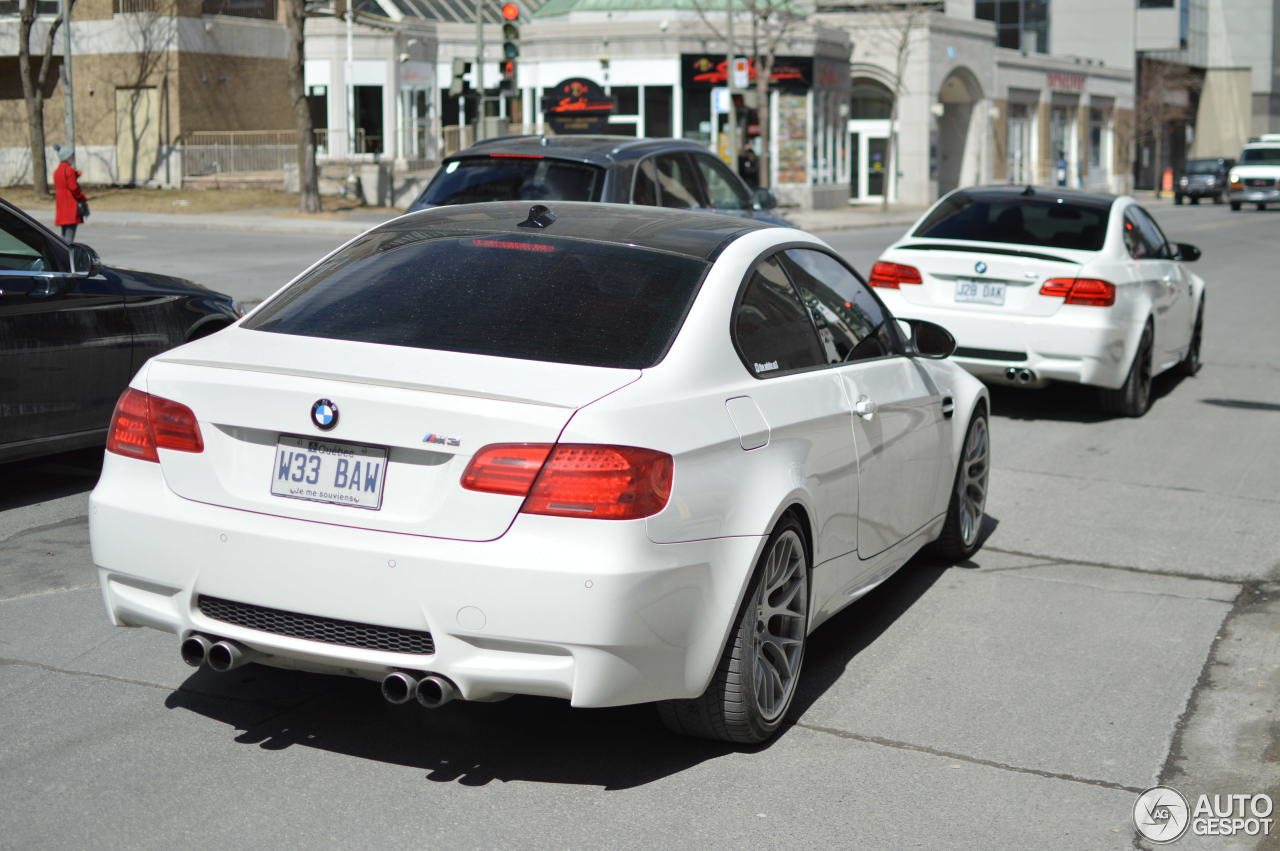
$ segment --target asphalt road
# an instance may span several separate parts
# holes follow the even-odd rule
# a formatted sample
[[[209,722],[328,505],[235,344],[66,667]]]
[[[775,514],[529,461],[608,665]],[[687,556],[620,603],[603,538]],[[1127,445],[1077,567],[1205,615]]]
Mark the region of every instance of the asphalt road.
[[[77,453],[0,468],[0,848],[345,847],[371,844],[563,847],[1133,848],[1136,794],[1160,781],[1188,795],[1280,793],[1280,428],[1280,294],[1275,268],[1280,211],[1237,213],[1205,205],[1156,211],[1170,237],[1204,249],[1196,268],[1209,282],[1204,371],[1192,380],[1159,379],[1154,407],[1142,420],[1106,419],[1085,390],[994,391],[993,466],[986,545],[971,562],[948,567],[918,560],[814,634],[789,728],[765,748],[736,749],[669,736],[646,707],[582,711],[551,700],[516,698],[497,704],[452,704],[434,713],[383,703],[375,684],[249,667],[219,677],[183,666],[173,636],[107,625],[87,548],[87,493],[97,476],[98,453]],[[149,229],[144,233],[103,227],[83,236],[110,262],[183,274],[246,298],[263,297],[340,238]],[[896,227],[825,235],[862,270],[901,229]],[[1183,838],[1177,848],[1279,847],[1273,838]]]

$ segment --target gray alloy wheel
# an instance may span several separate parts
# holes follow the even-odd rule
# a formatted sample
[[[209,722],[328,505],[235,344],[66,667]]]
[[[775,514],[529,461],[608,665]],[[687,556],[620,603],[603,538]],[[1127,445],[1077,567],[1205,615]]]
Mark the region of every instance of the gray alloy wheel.
[[[967,430],[942,533],[930,548],[935,555],[951,561],[959,561],[969,558],[979,549],[982,521],[984,517],[990,469],[990,446],[988,417],[984,408],[978,407]]]
[[[1144,330],[1125,382],[1121,388],[1114,390],[1104,389],[1099,393],[1102,406],[1106,411],[1120,416],[1137,417],[1143,416],[1150,407],[1153,372],[1153,332],[1149,323]]]
[[[766,543],[719,665],[706,692],[696,699],[661,701],[657,706],[664,724],[677,733],[739,744],[755,744],[770,738],[781,725],[794,697],[807,639],[809,612],[809,561],[799,521],[786,514]]]

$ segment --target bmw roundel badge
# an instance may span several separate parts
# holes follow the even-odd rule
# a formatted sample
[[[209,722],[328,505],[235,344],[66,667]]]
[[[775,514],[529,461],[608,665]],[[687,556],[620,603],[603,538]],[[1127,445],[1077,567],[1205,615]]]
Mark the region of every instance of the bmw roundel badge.
[[[975,265],[975,271],[980,274],[987,272],[987,264],[983,261],[978,261]]]
[[[330,399],[319,399],[311,406],[311,418],[316,427],[325,431],[331,430],[337,425],[339,413],[337,406]]]

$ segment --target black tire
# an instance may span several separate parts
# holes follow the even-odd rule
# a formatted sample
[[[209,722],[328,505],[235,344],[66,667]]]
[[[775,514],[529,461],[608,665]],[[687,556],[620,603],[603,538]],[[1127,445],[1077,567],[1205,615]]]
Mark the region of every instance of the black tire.
[[[1180,374],[1187,377],[1194,377],[1200,370],[1202,365],[1201,352],[1204,306],[1203,297],[1198,306],[1189,348],[1183,360],[1179,362],[1177,369]]]
[[[1153,330],[1149,323],[1144,330],[1124,384],[1117,390],[1104,389],[1100,391],[1100,402],[1106,412],[1120,416],[1141,417],[1149,409],[1151,402],[1151,389],[1153,374]]]
[[[1265,211],[1267,206],[1265,202],[1257,202],[1256,205],[1257,210],[1261,211]]]
[[[757,744],[770,738],[783,723],[794,696],[806,644],[810,606],[809,563],[802,527],[792,514],[784,515],[768,539],[747,590],[719,664],[707,690],[697,699],[659,701],[657,708],[663,723],[675,733],[737,744]]]
[[[1242,206],[1241,202],[1232,201],[1230,204],[1230,209],[1233,211],[1240,211]]]
[[[989,423],[985,406],[979,405],[970,421],[954,479],[944,526],[939,538],[930,545],[931,554],[948,561],[957,562],[969,559],[982,545],[981,528],[985,505],[990,468]]]
[[[1190,201],[1192,205],[1198,205],[1200,201],[1200,196],[1190,196]]]
[[[1174,199],[1174,205],[1181,205],[1183,202],[1183,196],[1179,194],[1175,194]]]

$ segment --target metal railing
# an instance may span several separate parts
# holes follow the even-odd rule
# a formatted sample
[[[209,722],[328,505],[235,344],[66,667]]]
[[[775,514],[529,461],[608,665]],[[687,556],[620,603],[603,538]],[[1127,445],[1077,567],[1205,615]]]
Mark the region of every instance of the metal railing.
[[[297,131],[218,131],[214,132],[194,132],[186,134],[183,141],[183,175],[188,177],[235,172],[279,171],[296,161],[297,143]]]

